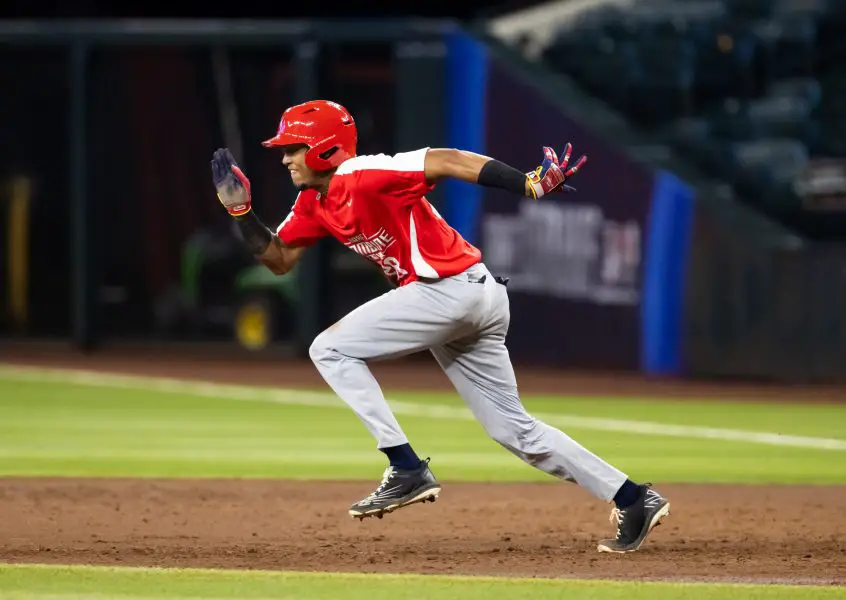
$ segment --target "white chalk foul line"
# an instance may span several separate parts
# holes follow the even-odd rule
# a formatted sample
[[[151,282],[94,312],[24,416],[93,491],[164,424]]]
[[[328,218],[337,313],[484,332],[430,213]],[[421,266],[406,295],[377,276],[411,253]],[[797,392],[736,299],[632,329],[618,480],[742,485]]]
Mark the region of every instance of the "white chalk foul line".
[[[53,383],[188,395],[219,399],[332,408],[348,408],[345,404],[332,393],[304,390],[223,384],[195,380],[140,376],[94,371],[46,368],[0,364],[0,379],[9,381]],[[556,413],[533,413],[536,418],[563,429],[570,428],[659,436],[708,439],[825,450],[846,451],[846,440],[805,436],[785,435],[777,433],[679,425],[643,421],[586,417]],[[389,400],[391,407],[396,414],[448,420],[475,420],[472,414],[467,408]]]

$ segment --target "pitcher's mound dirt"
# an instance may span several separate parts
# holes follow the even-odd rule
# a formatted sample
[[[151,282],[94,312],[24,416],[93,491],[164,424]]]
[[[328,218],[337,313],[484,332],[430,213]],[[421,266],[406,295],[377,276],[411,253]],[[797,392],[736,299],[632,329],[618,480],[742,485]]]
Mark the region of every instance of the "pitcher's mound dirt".
[[[0,479],[0,560],[7,562],[72,563],[272,569],[515,575],[523,576],[703,580],[739,580],[846,584],[846,487],[660,486],[672,503],[672,513],[637,553],[629,555],[597,554],[596,541],[613,531],[607,519],[610,507],[570,484],[446,484],[439,502],[409,507],[380,520],[352,521],[345,512],[349,502],[370,491],[367,483],[338,482],[31,479]]]

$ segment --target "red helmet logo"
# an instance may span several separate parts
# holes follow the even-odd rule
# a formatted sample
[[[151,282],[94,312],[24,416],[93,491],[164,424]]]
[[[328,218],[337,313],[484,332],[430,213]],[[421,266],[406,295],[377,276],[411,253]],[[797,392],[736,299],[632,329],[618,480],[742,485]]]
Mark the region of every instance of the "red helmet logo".
[[[266,147],[273,147],[304,144],[309,148],[305,156],[305,163],[312,170],[321,171],[337,167],[346,160],[356,155],[357,131],[352,115],[341,105],[331,101],[321,100],[315,100],[289,107],[282,115],[276,136],[261,143]]]

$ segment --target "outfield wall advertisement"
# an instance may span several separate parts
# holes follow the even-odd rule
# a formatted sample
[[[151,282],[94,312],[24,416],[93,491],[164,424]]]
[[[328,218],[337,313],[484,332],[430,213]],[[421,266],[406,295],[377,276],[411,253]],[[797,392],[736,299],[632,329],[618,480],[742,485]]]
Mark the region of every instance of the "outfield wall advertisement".
[[[527,172],[541,162],[544,144],[561,154],[567,141],[573,143],[572,163],[585,153],[588,163],[572,182],[578,192],[533,201],[502,192],[455,182],[447,191],[448,218],[463,234],[483,249],[485,263],[496,274],[509,277],[512,323],[507,342],[515,360],[560,367],[622,369],[661,372],[678,371],[680,294],[690,197],[683,184],[668,174],[656,173],[625,155],[621,150],[566,114],[561,102],[540,91],[538,84],[490,58],[482,45],[466,35],[452,42],[449,68],[451,116],[449,138],[452,145],[488,154]]]

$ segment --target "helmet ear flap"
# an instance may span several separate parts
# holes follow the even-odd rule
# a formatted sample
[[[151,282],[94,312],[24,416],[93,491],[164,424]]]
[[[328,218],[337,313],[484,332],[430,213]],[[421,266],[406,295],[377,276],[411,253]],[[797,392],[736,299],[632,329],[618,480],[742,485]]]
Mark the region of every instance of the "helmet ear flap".
[[[319,147],[309,148],[306,154],[306,165],[314,171],[321,172],[333,168],[333,164],[329,159],[340,150],[340,145],[333,145],[327,149],[320,151]]]
[[[336,145],[318,154],[319,158],[325,160],[329,159],[333,155],[339,150],[339,147]]]

